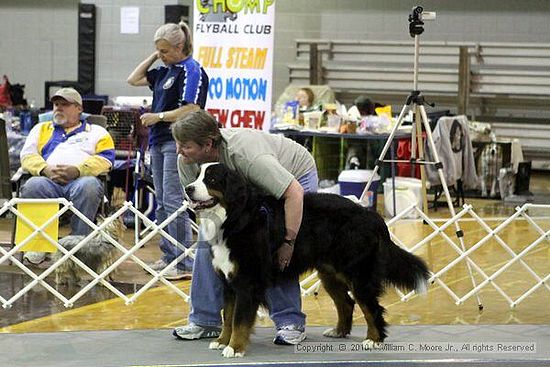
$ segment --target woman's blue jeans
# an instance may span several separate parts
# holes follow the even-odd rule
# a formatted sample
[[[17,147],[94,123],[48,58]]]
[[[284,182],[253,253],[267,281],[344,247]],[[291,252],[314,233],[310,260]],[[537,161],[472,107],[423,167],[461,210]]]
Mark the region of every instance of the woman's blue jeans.
[[[177,170],[177,158],[176,145],[175,141],[169,141],[164,143],[154,145],[150,147],[152,172],[155,191],[155,196],[157,204],[156,211],[156,216],[157,224],[161,223],[183,205],[183,194]],[[163,229],[185,247],[189,247],[192,242],[192,232],[188,214],[183,212]],[[170,263],[183,252],[169,241],[162,236],[160,243],[160,248],[163,254],[161,259],[166,263]],[[193,266],[193,259],[187,256],[183,261],[179,262],[177,267],[181,270],[191,270]]]

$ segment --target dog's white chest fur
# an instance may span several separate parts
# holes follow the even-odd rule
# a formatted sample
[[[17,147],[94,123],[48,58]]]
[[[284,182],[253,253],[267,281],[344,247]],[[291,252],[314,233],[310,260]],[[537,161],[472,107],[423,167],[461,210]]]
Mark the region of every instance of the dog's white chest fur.
[[[211,247],[212,253],[212,262],[214,269],[218,270],[223,273],[226,279],[230,279],[234,273],[235,269],[235,264],[229,259],[230,250],[226,247],[226,242],[223,238],[223,231],[221,227],[226,218],[225,209],[219,205],[201,214],[201,227],[204,236],[204,240],[208,241]]]
[[[225,278],[229,280],[233,276],[235,268],[234,263],[230,260],[229,256],[230,252],[226,245],[226,241],[221,239],[221,231],[220,233],[220,239],[216,243],[212,243],[212,263],[214,268],[220,271],[224,274]]]

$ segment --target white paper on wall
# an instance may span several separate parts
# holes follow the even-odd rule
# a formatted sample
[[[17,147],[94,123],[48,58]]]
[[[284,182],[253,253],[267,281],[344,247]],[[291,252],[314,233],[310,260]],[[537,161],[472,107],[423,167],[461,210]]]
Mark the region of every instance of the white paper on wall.
[[[121,7],[120,14],[120,34],[139,34],[139,14],[140,12],[139,7]]]

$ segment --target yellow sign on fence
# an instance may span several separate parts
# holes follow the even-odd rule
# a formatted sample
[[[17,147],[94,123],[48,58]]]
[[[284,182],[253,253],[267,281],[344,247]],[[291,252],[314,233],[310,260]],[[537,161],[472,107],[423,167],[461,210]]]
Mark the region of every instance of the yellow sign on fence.
[[[19,203],[17,206],[18,212],[39,228],[41,226],[51,218],[54,217],[59,210],[59,203]],[[38,233],[19,250],[23,251],[52,252],[56,252],[57,248],[45,238],[42,233]],[[34,229],[30,226],[18,216],[17,219],[15,243],[20,244],[34,232]],[[58,239],[59,219],[56,217],[43,231],[56,242]]]

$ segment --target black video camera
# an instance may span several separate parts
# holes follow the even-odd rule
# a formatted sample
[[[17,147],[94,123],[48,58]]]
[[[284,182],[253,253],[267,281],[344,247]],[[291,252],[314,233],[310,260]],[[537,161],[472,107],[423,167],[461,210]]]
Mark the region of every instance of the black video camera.
[[[423,34],[424,29],[423,25],[425,20],[435,20],[436,16],[436,12],[424,12],[423,6],[414,6],[412,11],[409,15],[408,19],[410,24],[409,25],[409,32],[412,38],[413,36]]]

